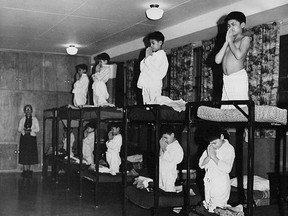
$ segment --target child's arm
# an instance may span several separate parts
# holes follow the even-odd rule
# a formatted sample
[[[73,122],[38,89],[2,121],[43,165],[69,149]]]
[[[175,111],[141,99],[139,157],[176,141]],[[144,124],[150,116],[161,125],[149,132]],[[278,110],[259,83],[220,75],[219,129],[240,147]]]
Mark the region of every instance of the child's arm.
[[[215,62],[218,64],[222,63],[223,58],[225,54],[226,50],[228,46],[228,42],[226,40],[219,52],[216,54],[215,58]]]
[[[106,83],[109,79],[110,75],[110,68],[107,64],[107,66],[103,66],[100,71],[100,72],[95,73],[94,75],[94,79],[97,79],[98,81],[102,81]]]
[[[108,141],[107,141],[106,145],[107,147],[108,148],[112,150],[120,150],[120,148],[122,145],[122,136],[117,135],[119,136],[114,136],[113,139],[112,139]]]
[[[84,88],[86,88],[86,85],[87,87],[89,83],[89,79],[81,79],[82,77],[74,83],[74,86],[73,93],[76,93],[80,91]]]
[[[167,148],[164,155],[163,156],[164,160],[168,161],[169,162],[174,162],[172,163],[177,164],[181,162],[183,158],[184,155],[183,150],[180,145],[177,145],[169,144],[169,148]]]
[[[241,59],[245,56],[248,51],[250,44],[250,38],[249,36],[245,36],[241,39],[239,48],[236,47],[234,43],[234,38],[231,31],[231,28],[227,31],[226,40],[228,42],[230,49],[234,56],[237,60]]]
[[[235,156],[235,153],[233,147],[229,148],[227,148],[223,154],[224,156],[219,159],[216,155],[216,152],[211,154],[210,156],[213,161],[217,164],[218,169],[226,173],[230,173],[230,172],[232,168]]]
[[[144,71],[146,72],[148,76],[155,77],[159,78],[157,79],[162,79],[166,76],[168,68],[168,62],[166,54],[163,52],[159,52],[158,50],[158,52],[153,54],[152,56],[148,56],[148,57],[141,61],[140,68],[142,72],[144,68],[148,68]],[[155,71],[157,72],[155,75]]]
[[[211,159],[208,153],[208,151],[209,145],[207,148],[203,153],[199,160],[199,166],[202,170],[204,167],[205,169],[206,163],[207,165],[210,160]]]

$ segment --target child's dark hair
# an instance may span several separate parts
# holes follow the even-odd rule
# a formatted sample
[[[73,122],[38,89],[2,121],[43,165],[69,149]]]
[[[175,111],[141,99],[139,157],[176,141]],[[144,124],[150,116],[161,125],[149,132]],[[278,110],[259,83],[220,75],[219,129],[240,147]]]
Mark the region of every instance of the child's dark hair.
[[[210,142],[216,139],[219,139],[222,134],[226,139],[228,135],[228,134],[226,130],[216,125],[217,126],[210,127],[208,128],[206,138],[207,142]]]
[[[246,17],[242,12],[238,11],[234,11],[230,13],[226,16],[225,20],[226,24],[229,20],[238,20],[236,21],[240,22],[240,24],[244,22],[245,24],[246,22]]]
[[[118,122],[113,122],[109,124],[108,129],[110,131],[112,127],[119,128],[119,133],[123,132],[122,131],[122,123]]]
[[[171,135],[173,132],[176,137],[176,135],[175,131],[176,131],[174,126],[170,125],[164,125],[161,129],[162,134],[166,134]]]
[[[89,122],[85,125],[85,129],[87,129],[89,127],[94,129],[94,131],[97,127],[96,122]]]
[[[110,57],[107,53],[103,52],[105,53],[102,53],[96,56],[96,58],[99,60],[97,61],[101,60],[105,61],[106,60],[108,64],[110,61]]]
[[[150,33],[147,38],[149,39],[147,40],[153,40],[153,39],[159,42],[159,41],[163,41],[161,42],[164,43],[165,38],[163,34],[161,32],[157,31]]]
[[[88,66],[85,64],[80,64],[76,66],[76,70],[81,69],[86,71],[87,73],[88,69]]]

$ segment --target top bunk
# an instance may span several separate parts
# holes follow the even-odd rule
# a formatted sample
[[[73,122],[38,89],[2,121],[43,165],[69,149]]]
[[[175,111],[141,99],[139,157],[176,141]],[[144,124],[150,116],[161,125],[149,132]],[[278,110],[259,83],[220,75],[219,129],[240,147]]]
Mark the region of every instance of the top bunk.
[[[126,109],[126,115],[127,119],[129,122],[142,123],[157,123],[157,121],[161,122],[162,123],[185,123],[187,118],[186,117],[186,112],[184,111],[177,111],[172,108],[172,107],[164,105],[152,104],[148,105],[138,105],[128,106]]]
[[[190,102],[186,104],[186,111],[188,112],[189,122],[198,125],[202,123],[205,124],[208,122],[212,122],[234,127],[240,125],[246,125],[248,124],[257,125],[257,127],[266,127],[283,126],[287,125],[287,110],[283,109],[273,106],[264,106],[255,105],[253,101],[245,100],[238,100],[238,101],[204,102]],[[216,108],[222,105],[229,105],[232,107],[229,109],[224,109]]]
[[[70,105],[63,107],[44,110],[44,119],[53,118],[57,118],[63,120],[83,120],[83,121],[87,120],[96,119],[100,116],[101,121],[107,120],[114,121],[122,121],[123,115],[123,109],[114,107],[106,106],[108,107],[99,107],[91,106],[87,105],[82,107],[77,107]]]
[[[140,105],[128,106],[125,111],[128,122],[147,123],[155,123],[158,121],[162,123],[186,123],[190,122],[199,124],[204,123],[211,122],[224,124],[228,126],[246,125],[251,123],[262,127],[271,126],[287,125],[287,110],[272,106],[263,106],[255,105],[253,101],[247,100],[239,100],[235,101],[201,102],[190,102],[186,104],[186,110],[178,112],[171,107],[164,105],[150,104],[152,105]],[[221,105],[229,105],[231,109],[220,109]]]

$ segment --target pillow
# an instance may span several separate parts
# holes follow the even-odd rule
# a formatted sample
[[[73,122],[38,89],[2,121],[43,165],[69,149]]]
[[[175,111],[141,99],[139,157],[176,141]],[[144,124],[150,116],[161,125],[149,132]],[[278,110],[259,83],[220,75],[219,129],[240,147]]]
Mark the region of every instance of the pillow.
[[[270,189],[269,184],[269,180],[263,178],[258,176],[254,176],[254,179],[253,190],[266,191]],[[247,189],[247,175],[244,175],[243,178],[243,188],[246,189]],[[234,178],[230,180],[231,186],[237,187],[237,178]]]

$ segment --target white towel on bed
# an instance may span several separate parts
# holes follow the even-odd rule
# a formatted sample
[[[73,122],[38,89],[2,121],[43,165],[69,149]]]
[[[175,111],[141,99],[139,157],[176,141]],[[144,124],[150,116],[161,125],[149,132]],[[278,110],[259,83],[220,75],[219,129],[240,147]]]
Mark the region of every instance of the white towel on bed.
[[[164,105],[171,107],[176,111],[181,112],[181,111],[185,111],[186,107],[186,102],[183,100],[182,99],[178,100],[173,100],[168,97],[164,96],[159,96],[155,98],[155,104]]]

